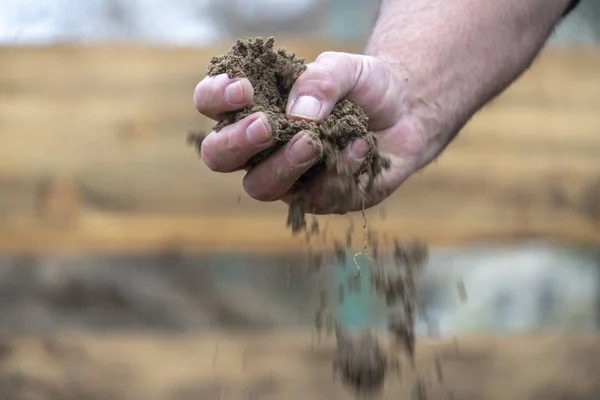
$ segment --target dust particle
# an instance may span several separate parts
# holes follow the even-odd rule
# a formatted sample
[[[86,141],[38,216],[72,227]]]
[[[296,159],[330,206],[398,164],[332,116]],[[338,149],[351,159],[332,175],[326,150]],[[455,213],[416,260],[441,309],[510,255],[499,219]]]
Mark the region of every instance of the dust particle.
[[[200,153],[203,140],[205,139],[208,134],[209,133],[207,133],[203,131],[197,131],[195,132],[189,132],[187,136],[187,142],[189,145],[193,145],[196,149],[198,153]]]
[[[414,322],[409,319],[411,318],[400,313],[392,313],[388,319],[388,329],[396,341],[402,344],[408,356],[412,359],[414,359],[415,341]]]
[[[415,383],[412,389],[411,394],[411,400],[427,400],[428,396],[427,395],[427,389],[424,380],[420,377]]]
[[[435,357],[436,374],[437,374],[438,381],[441,383],[443,382],[443,374],[441,362],[439,355],[436,354]]]
[[[343,283],[338,286],[338,302],[340,305],[344,303],[345,299],[345,291]]]
[[[334,247],[335,257],[337,262],[340,267],[345,268],[347,259],[346,249],[344,247],[339,241],[334,242]]]

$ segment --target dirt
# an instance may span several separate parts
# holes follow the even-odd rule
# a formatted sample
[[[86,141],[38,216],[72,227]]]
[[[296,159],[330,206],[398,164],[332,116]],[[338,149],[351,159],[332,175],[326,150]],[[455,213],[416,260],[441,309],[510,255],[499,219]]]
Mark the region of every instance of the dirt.
[[[313,211],[310,200],[302,195],[301,189],[319,174],[326,173],[331,177],[324,189],[334,209],[347,209],[358,194],[369,190],[376,176],[384,169],[389,167],[389,161],[380,155],[377,148],[377,138],[368,128],[368,118],[361,108],[351,101],[343,99],[336,103],[330,116],[320,123],[287,119],[285,111],[292,86],[306,69],[305,61],[283,48],[274,50],[274,37],[265,40],[261,38],[238,40],[228,52],[212,58],[207,71],[208,76],[226,74],[231,78],[247,77],[254,89],[254,99],[252,104],[244,109],[228,113],[213,128],[216,132],[256,112],[265,113],[272,130],[274,142],[272,146],[252,157],[247,166],[251,167],[261,162],[278,150],[300,132],[305,132],[319,161],[298,179],[290,190],[299,195],[289,206],[287,225],[294,234],[305,231],[305,243],[309,246],[307,271],[318,275],[326,264],[325,250],[311,248],[311,237],[318,237],[320,232],[318,221],[315,217],[308,223],[305,213]],[[384,299],[391,309],[388,326],[391,336],[413,362],[415,343],[414,324],[417,301],[416,279],[428,258],[428,251],[425,242],[415,241],[401,244],[396,240],[392,266],[385,265],[377,232],[369,229],[363,208],[363,225],[364,247],[352,258],[358,272],[348,276],[348,296],[361,291],[361,261],[370,263],[368,283],[372,292]],[[389,365],[388,360],[397,356],[381,348],[375,335],[368,330],[356,335],[345,333],[334,320],[329,309],[329,296],[322,291],[319,305],[315,311],[314,322],[320,340],[322,330],[336,325],[337,346],[333,361],[335,371],[341,372],[344,383],[358,393],[381,391]],[[350,142],[361,137],[371,146],[368,155],[356,171],[342,161],[342,151]],[[352,245],[354,226],[352,220],[346,232],[346,248],[339,241],[334,243],[332,251],[336,264],[344,266],[347,259],[347,251]],[[203,135],[189,135],[189,139],[200,151]],[[338,288],[338,303],[345,300],[344,286]],[[364,176],[365,186],[358,187]]]
[[[346,333],[338,326],[336,330],[337,346],[334,355],[333,369],[334,371],[334,378],[340,372],[343,382],[352,388],[355,393],[363,395],[382,391],[384,379],[388,368],[388,357],[386,353],[380,345],[376,336],[368,331],[352,336]]]
[[[367,177],[365,190],[368,190],[374,179],[382,170],[389,167],[389,161],[378,153],[376,135],[368,129],[368,118],[361,108],[351,101],[344,99],[337,102],[330,116],[319,123],[288,119],[285,112],[290,91],[297,78],[307,69],[303,59],[283,48],[274,50],[274,37],[268,39],[258,38],[237,41],[227,53],[213,58],[208,67],[207,76],[226,74],[231,78],[244,77],[250,81],[254,89],[254,99],[252,104],[244,109],[228,113],[213,127],[216,132],[256,112],[262,112],[266,115],[271,127],[274,141],[271,147],[253,156],[248,163],[250,167],[263,161],[288,142],[299,132],[305,132],[319,160],[316,164],[299,178],[292,188],[292,192],[298,192],[317,175],[326,172],[332,175],[325,189],[333,207],[348,208],[354,192],[359,190],[358,181],[360,176]],[[341,162],[342,151],[352,140],[362,138],[367,141],[371,149],[364,161],[354,173],[347,164]],[[301,197],[290,205],[288,224],[294,234],[306,229],[305,213],[313,208],[306,199]],[[191,134],[187,139],[200,150],[203,134]]]
[[[342,373],[344,383],[360,395],[369,392],[373,394],[382,390],[386,373],[395,364],[388,360],[396,360],[399,353],[407,357],[414,369],[415,363],[415,311],[420,308],[417,289],[417,280],[429,257],[427,245],[423,241],[415,240],[405,243],[396,242],[393,255],[394,263],[383,263],[379,257],[372,259],[366,251],[368,243],[373,248],[373,232],[368,230],[365,217],[365,246],[363,250],[366,259],[372,262],[369,269],[369,283],[372,290],[377,296],[381,297],[392,310],[388,317],[388,331],[394,343],[393,348],[385,350],[380,347],[377,340],[369,330],[365,330],[360,334],[352,337],[339,328],[336,333],[337,346],[334,358],[334,370]],[[416,399],[427,399],[427,392],[422,380],[417,374],[418,379],[415,383],[412,396]],[[348,281],[350,293],[361,280],[349,275]],[[420,314],[426,318],[426,313],[423,309]],[[439,367],[436,363],[437,372],[441,374]]]

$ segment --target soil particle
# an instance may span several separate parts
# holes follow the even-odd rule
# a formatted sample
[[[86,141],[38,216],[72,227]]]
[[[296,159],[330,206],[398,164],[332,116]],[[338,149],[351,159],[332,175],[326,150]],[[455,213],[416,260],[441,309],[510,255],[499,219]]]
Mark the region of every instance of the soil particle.
[[[376,261],[380,260],[379,259],[379,238],[376,231],[369,230],[367,239],[368,243],[371,247],[371,252],[372,258]]]
[[[303,198],[299,197],[290,203],[289,208],[286,226],[290,228],[292,232],[299,232],[305,229],[307,225],[306,222],[306,218],[304,210],[304,206],[305,202]]]
[[[361,283],[361,278],[354,275],[348,275],[347,280],[348,292],[350,293],[354,293],[358,294],[360,293],[362,288]]]
[[[381,347],[375,335],[369,331],[363,332],[357,335],[350,335],[344,332],[337,325],[336,329],[337,345],[334,355],[334,374],[341,373],[342,380],[358,394],[368,394],[380,392],[383,388],[384,380],[388,367],[387,355]]]
[[[319,225],[317,220],[316,217],[313,216],[313,217],[310,230],[310,234],[313,235],[318,235],[319,233]]]
[[[401,313],[392,313],[388,319],[388,329],[396,341],[398,343],[402,344],[410,359],[414,359],[415,341],[414,320],[411,320],[410,316],[406,316]]]
[[[320,272],[324,262],[324,256],[323,252],[319,251],[310,251],[308,257],[308,267],[309,271],[316,273]]]
[[[395,305],[399,302],[408,302],[407,283],[405,277],[398,271],[380,267],[376,267],[371,272],[370,278],[372,285],[376,292],[383,297],[387,305],[391,306]]]
[[[428,397],[427,392],[427,388],[425,382],[422,378],[419,378],[415,383],[411,392],[411,400],[427,400]]]
[[[326,289],[322,289],[321,291],[320,300],[320,307],[323,308],[327,308],[329,305],[329,294],[327,290]]]
[[[460,299],[463,303],[466,303],[468,299],[468,295],[467,292],[466,287],[463,280],[461,278],[457,283],[457,289]]]
[[[352,246],[352,236],[354,232],[354,223],[351,219],[348,227],[346,231],[346,247],[348,248]]]
[[[394,243],[394,259],[397,267],[408,266],[410,270],[420,269],[428,260],[429,256],[428,248],[425,242],[419,239],[415,239],[403,245],[396,240]]]
[[[436,354],[435,357],[436,374],[439,382],[442,383],[443,381],[443,373],[440,356]]]
[[[333,176],[325,189],[332,206],[347,208],[350,201],[355,201],[354,192],[358,190],[358,181],[361,176],[367,176],[367,189],[372,183],[374,177],[384,169],[389,168],[389,161],[377,152],[377,139],[374,133],[368,130],[368,118],[361,108],[351,101],[343,99],[337,102],[329,116],[319,123],[288,119],[285,113],[291,88],[295,81],[307,69],[303,59],[283,48],[274,50],[274,38],[267,39],[257,38],[237,41],[227,53],[212,58],[207,71],[208,77],[226,73],[230,78],[246,77],[251,83],[254,90],[254,99],[251,105],[241,110],[226,113],[224,118],[215,125],[214,130],[217,131],[256,112],[263,112],[271,125],[274,142],[271,147],[253,156],[248,163],[250,167],[264,160],[288,142],[299,132],[305,132],[318,160],[317,164],[301,176],[292,188],[292,193],[299,190],[317,175],[325,171]],[[342,163],[342,151],[352,140],[362,138],[369,144],[371,149],[364,161],[356,171],[352,171],[346,164]],[[294,234],[307,228],[304,213],[310,209],[307,204],[299,202],[291,204],[288,225]],[[202,141],[202,135],[192,133],[187,140],[195,144],[198,149]]]
[[[338,241],[337,240],[334,244],[334,248],[335,256],[337,262],[340,267],[345,268],[346,264],[347,258],[346,248]]]
[[[342,305],[344,303],[345,299],[345,290],[343,284],[340,284],[338,287],[338,301],[339,305]]]

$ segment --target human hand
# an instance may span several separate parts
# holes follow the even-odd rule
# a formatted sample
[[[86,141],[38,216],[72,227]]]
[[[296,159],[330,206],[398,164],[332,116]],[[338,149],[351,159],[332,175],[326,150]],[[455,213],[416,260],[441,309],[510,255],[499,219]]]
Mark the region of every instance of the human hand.
[[[286,112],[288,118],[321,121],[329,115],[338,99],[349,99],[361,107],[369,118],[369,129],[376,133],[379,153],[390,160],[390,167],[376,177],[368,192],[356,192],[343,209],[330,204],[325,188],[330,175],[323,173],[302,188],[300,193],[291,193],[290,189],[298,178],[320,160],[302,131],[272,155],[251,168],[247,168],[249,158],[273,145],[271,130],[265,114],[258,112],[210,134],[202,141],[201,156],[206,165],[213,171],[224,173],[247,169],[242,185],[250,196],[261,201],[282,200],[288,204],[298,196],[303,196],[308,205],[305,211],[320,214],[349,212],[376,205],[390,195],[413,173],[432,159],[427,150],[428,136],[424,130],[423,116],[430,117],[427,104],[411,98],[406,80],[398,69],[376,57],[343,53],[327,52],[320,55],[297,79],[291,91]],[[239,110],[253,103],[254,90],[246,78],[229,79],[225,74],[203,79],[194,90],[194,101],[197,109],[204,115],[216,120],[221,120],[226,112]],[[344,162],[356,169],[370,150],[366,141],[359,139],[347,146],[342,155]]]

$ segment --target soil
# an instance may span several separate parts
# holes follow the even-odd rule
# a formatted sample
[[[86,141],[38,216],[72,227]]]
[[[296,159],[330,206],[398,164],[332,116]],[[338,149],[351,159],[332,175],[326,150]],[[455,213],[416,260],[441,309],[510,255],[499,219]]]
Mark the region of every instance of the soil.
[[[402,353],[410,360],[411,365],[415,367],[415,313],[419,305],[417,289],[417,280],[428,259],[428,250],[425,242],[414,240],[401,245],[397,240],[393,257],[395,262],[391,264],[382,262],[379,258],[374,260],[365,252],[365,258],[373,262],[369,269],[369,286],[375,294],[383,298],[392,311],[388,317],[388,330],[395,346],[389,350],[384,350],[380,345],[374,333],[367,329],[357,334],[345,333],[337,323],[336,328],[337,347],[334,354],[333,367],[335,372],[340,372],[344,383],[358,395],[373,395],[383,390],[386,372],[398,365],[391,360],[397,360],[395,352],[398,348],[403,349]],[[413,396],[417,399],[425,399],[427,395],[421,379],[417,374],[418,379],[414,386]],[[348,290],[350,294],[359,291],[360,276],[348,275]],[[365,224],[365,243],[372,243],[373,233],[367,229]],[[342,293],[343,285],[339,289],[340,304],[344,297]],[[339,243],[334,249],[334,253],[339,253]],[[438,374],[442,373],[437,364]],[[421,312],[426,318],[426,313]]]
[[[334,376],[341,372],[343,382],[350,386],[357,394],[371,394],[382,391],[384,379],[388,368],[388,358],[386,352],[382,349],[376,336],[367,330],[361,334],[352,336],[342,331],[339,325],[336,330],[337,343],[337,347],[334,354]]]
[[[254,89],[254,99],[252,104],[244,109],[228,113],[213,128],[217,132],[224,127],[234,123],[256,112],[262,112],[266,115],[272,129],[274,141],[273,146],[257,154],[249,160],[248,166],[252,166],[264,160],[288,142],[299,132],[306,132],[319,159],[318,163],[299,178],[292,188],[292,192],[297,192],[312,179],[319,174],[325,171],[333,175],[325,189],[332,204],[342,208],[348,208],[348,202],[354,198],[353,193],[358,190],[358,179],[361,175],[367,177],[367,190],[376,175],[389,166],[389,161],[377,152],[377,137],[368,128],[368,118],[361,108],[351,101],[343,99],[337,102],[330,116],[319,123],[287,119],[285,112],[290,91],[295,81],[307,69],[303,59],[297,57],[283,48],[274,50],[274,37],[266,39],[260,38],[236,41],[230,51],[220,56],[213,57],[207,71],[208,77],[226,73],[230,78],[245,77],[250,81]],[[371,150],[356,172],[352,172],[348,166],[341,162],[341,152],[352,140],[363,137],[370,145]],[[311,210],[311,206],[303,198],[291,204],[288,225],[295,234],[307,228],[304,213]],[[190,134],[189,139],[199,150],[203,138],[202,134]]]
[[[290,204],[287,225],[295,235],[304,230],[309,248],[308,259],[308,272],[317,273],[324,267],[324,251],[310,248],[311,236],[319,236],[320,230],[316,217],[308,224],[305,213],[312,211],[310,201],[302,195],[301,189],[319,174],[326,173],[331,177],[324,191],[334,206],[347,209],[359,191],[368,190],[374,179],[382,170],[389,167],[389,161],[380,155],[377,149],[377,138],[368,128],[368,118],[361,108],[351,101],[343,99],[337,102],[330,116],[320,123],[292,120],[286,117],[285,111],[292,86],[306,69],[305,61],[283,48],[274,50],[274,38],[260,39],[238,40],[228,52],[212,58],[207,71],[208,76],[226,74],[231,78],[246,77],[254,88],[254,102],[244,109],[229,113],[212,128],[217,132],[223,128],[257,112],[264,112],[272,128],[274,145],[249,159],[248,167],[260,163],[287,143],[299,132],[305,132],[320,161],[297,180],[290,191],[300,195]],[[384,298],[389,307],[395,307],[389,319],[388,327],[392,336],[414,363],[415,334],[414,323],[417,301],[416,278],[429,257],[426,243],[417,240],[404,245],[396,241],[392,268],[383,266],[377,233],[368,229],[366,216],[363,209],[363,227],[364,243],[363,250],[352,258],[359,273],[348,275],[348,296],[361,291],[360,267],[357,256],[375,264],[374,268],[369,268],[371,291]],[[322,330],[335,324],[337,343],[333,361],[335,371],[341,372],[344,383],[360,394],[381,390],[388,367],[388,359],[394,358],[395,354],[387,354],[380,346],[376,336],[368,330],[356,335],[345,334],[330,315],[328,293],[322,292],[319,306],[315,311],[315,327],[320,338]],[[341,151],[356,138],[365,138],[371,149],[362,165],[354,172],[341,161]],[[352,244],[354,226],[351,220],[346,235],[346,248],[339,242],[334,242],[332,252],[338,264],[344,266],[347,258],[346,253]],[[200,150],[203,134],[189,135],[189,139]],[[338,303],[345,301],[344,286],[338,288]],[[359,188],[359,180],[364,181],[367,185]]]

